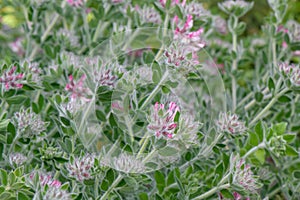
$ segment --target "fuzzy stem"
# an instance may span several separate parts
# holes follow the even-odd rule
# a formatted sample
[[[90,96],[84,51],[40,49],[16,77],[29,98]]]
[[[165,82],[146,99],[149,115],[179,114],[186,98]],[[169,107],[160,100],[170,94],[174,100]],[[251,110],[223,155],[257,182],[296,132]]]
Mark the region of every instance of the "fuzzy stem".
[[[123,178],[123,177],[120,173],[118,176],[111,185],[110,187],[103,195],[100,199],[101,200],[107,200],[108,195],[110,194],[112,190],[116,187]]]
[[[163,38],[166,36],[168,28],[169,19],[169,15],[167,12],[165,18],[164,22],[163,33]],[[155,60],[157,61],[159,59],[162,54],[164,50],[164,44],[162,44],[162,46],[159,51],[156,55],[154,59]]]
[[[232,77],[232,107],[233,113],[236,110],[237,100],[236,94],[237,90],[237,84],[236,79],[233,74]],[[232,41],[233,45],[232,50],[236,55],[237,53],[237,35],[233,30],[232,32]],[[236,58],[233,59],[232,68],[232,72],[235,72],[237,69],[238,59]],[[236,27],[238,23],[238,18],[236,17],[234,17],[234,27]]]
[[[147,145],[149,141],[149,137],[147,137],[143,142],[143,143],[137,155],[137,158],[139,158],[144,151],[147,146]]]
[[[282,91],[275,96],[263,110],[257,115],[256,116],[249,124],[251,126],[263,117],[266,112],[277,102],[278,98],[285,94],[285,93],[290,90],[288,88],[284,88]]]
[[[225,184],[215,187],[203,194],[193,199],[194,200],[196,200],[205,199],[214,194],[218,191],[224,189],[229,188],[230,186],[230,184],[228,183],[226,184]]]
[[[253,153],[259,149],[265,148],[266,146],[264,142],[263,142],[258,145],[249,150],[242,158],[244,159],[248,157],[249,155]]]

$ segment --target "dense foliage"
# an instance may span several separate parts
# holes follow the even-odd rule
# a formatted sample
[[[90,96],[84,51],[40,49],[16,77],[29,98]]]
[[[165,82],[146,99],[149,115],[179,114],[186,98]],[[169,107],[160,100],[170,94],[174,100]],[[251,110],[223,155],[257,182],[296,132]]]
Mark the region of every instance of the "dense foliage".
[[[0,199],[62,199],[138,199],[142,200],[153,199],[296,199],[300,199],[299,114],[300,69],[299,65],[300,47],[300,24],[292,19],[287,0],[268,0],[265,4],[268,8],[263,17],[256,8],[253,1],[231,0],[218,3],[219,16],[209,2],[202,4],[196,1],[174,0],[145,1],[129,0],[0,0],[1,12],[0,47],[0,88]],[[252,23],[245,15],[250,12],[258,15],[260,27],[251,26],[246,35],[247,22]],[[213,8],[211,13],[206,7]]]

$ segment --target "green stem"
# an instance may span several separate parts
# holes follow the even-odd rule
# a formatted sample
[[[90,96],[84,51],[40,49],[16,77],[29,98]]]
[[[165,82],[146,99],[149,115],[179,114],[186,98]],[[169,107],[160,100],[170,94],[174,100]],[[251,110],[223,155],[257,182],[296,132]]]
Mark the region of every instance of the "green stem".
[[[267,111],[277,102],[278,98],[285,94],[285,93],[290,90],[288,88],[284,88],[282,91],[275,96],[274,97],[264,109],[249,123],[250,127],[252,125],[262,118]]]
[[[203,194],[193,199],[194,200],[206,199],[211,196],[211,195],[216,194],[217,191],[231,187],[230,186],[230,184],[228,183],[226,184],[225,184],[215,187]]]
[[[151,158],[154,156],[157,151],[155,150],[157,149],[153,149],[143,160],[142,162],[145,163]]]
[[[163,35],[163,40],[165,36],[166,36],[168,28],[169,19],[169,15],[170,14],[166,13],[165,20],[164,20]],[[162,44],[162,46],[159,51],[156,55],[154,59],[154,60],[158,61],[158,60],[162,54],[164,50],[164,44]]]
[[[164,83],[166,80],[169,74],[168,71],[166,71],[160,81],[156,86],[153,91],[152,91],[148,97],[143,103],[140,108],[141,110],[145,108],[146,104],[147,106],[148,104],[157,93],[159,90],[161,85],[164,84]]]
[[[100,199],[101,200],[106,200],[108,196],[111,192],[119,183],[123,178],[123,177],[120,173],[118,176],[114,181],[110,187],[104,194]]]
[[[237,100],[236,94],[237,86],[236,78],[232,74],[232,107],[233,113],[236,110]],[[232,32],[232,41],[233,45],[232,50],[235,54],[237,54],[237,35],[233,30]],[[232,72],[235,72],[237,70],[237,66],[238,62],[237,55],[235,56],[237,57],[233,59],[232,68]],[[234,17],[234,27],[236,27],[238,23],[238,18],[236,17]]]
[[[276,48],[276,40],[274,37],[272,40],[272,50],[273,64],[273,74],[275,70],[276,66],[277,68],[277,63]]]
[[[139,158],[144,151],[147,146],[149,141],[149,137],[147,137],[143,142],[143,143],[137,155],[137,158]]]
[[[249,150],[242,158],[245,159],[250,155],[259,149],[265,148],[266,146],[264,142],[263,142],[258,145]]]

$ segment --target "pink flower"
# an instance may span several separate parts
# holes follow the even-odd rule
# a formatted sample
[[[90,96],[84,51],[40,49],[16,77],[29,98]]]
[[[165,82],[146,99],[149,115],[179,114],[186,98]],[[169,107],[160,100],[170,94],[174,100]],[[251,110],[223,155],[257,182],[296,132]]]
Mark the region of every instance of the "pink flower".
[[[13,66],[9,71],[4,73],[0,78],[0,83],[3,83],[5,87],[6,90],[9,90],[11,88],[21,88],[24,86],[19,81],[23,79],[24,75],[22,74],[16,74],[15,72],[17,68],[16,66]]]
[[[84,81],[86,77],[86,75],[82,75],[82,76],[78,82],[76,83],[74,82],[73,77],[71,74],[69,77],[69,83],[67,84],[66,85],[65,89],[71,92],[71,101],[73,98],[73,100],[77,99],[81,99],[85,101],[90,101],[90,99],[86,98],[86,97],[90,91],[88,88],[83,87]]]
[[[31,181],[32,180],[35,174],[36,173],[38,173],[39,177],[40,185],[43,186],[47,185],[51,187],[58,188],[62,185],[60,181],[53,179],[51,175],[50,174],[46,174],[41,172],[40,172],[35,172],[31,173],[29,177],[30,177]]]
[[[177,103],[171,102],[169,103],[169,107],[167,111],[165,109],[165,105],[160,103],[156,102],[153,109],[151,117],[151,122],[148,126],[148,129],[155,132],[156,137],[164,136],[168,138],[173,138],[174,132],[178,124],[174,122],[174,120],[176,115],[179,110],[179,107],[175,104]]]
[[[227,132],[233,134],[242,133],[246,130],[245,123],[239,120],[237,115],[235,114],[231,115],[229,112],[229,114],[225,113],[221,113],[219,117],[219,120],[216,122],[218,127],[220,130],[221,131]]]
[[[76,7],[79,7],[83,5],[84,4],[84,0],[68,0],[66,1],[70,4],[69,5]]]

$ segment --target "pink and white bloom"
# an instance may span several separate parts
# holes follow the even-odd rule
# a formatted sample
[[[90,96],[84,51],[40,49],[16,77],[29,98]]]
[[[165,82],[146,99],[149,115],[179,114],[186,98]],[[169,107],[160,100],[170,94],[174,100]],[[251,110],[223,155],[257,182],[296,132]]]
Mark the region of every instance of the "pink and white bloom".
[[[72,6],[77,7],[83,6],[83,5],[85,1],[83,0],[67,0],[68,4]]]
[[[92,178],[92,169],[94,165],[94,161],[95,157],[92,155],[88,155],[81,158],[75,158],[73,162],[70,163],[66,166],[70,176],[81,182],[85,180],[88,180]]]
[[[249,192],[254,192],[262,186],[260,185],[262,184],[258,183],[258,177],[254,175],[249,164],[246,164],[244,159],[240,159],[236,161],[234,166],[233,181],[233,185],[235,185],[239,187],[241,187]],[[235,157],[234,160],[236,159]]]
[[[17,66],[13,66],[9,71],[4,72],[2,76],[0,78],[0,83],[4,84],[6,90],[9,90],[11,88],[16,88],[18,89],[23,87],[23,85],[24,84],[20,83],[24,76],[24,74],[20,73],[16,73]]]
[[[168,138],[173,138],[175,130],[177,126],[177,124],[174,120],[176,115],[179,111],[179,107],[177,106],[175,102],[170,102],[169,105],[168,110],[165,110],[165,105],[160,103],[156,102],[153,108],[150,121],[152,122],[148,125],[148,129],[155,132],[156,137],[159,137],[164,136]]]
[[[225,113],[221,113],[219,117],[219,119],[216,123],[216,124],[220,130],[220,131],[227,132],[233,134],[242,133],[246,130],[245,123],[239,120],[238,116],[235,114],[231,115],[229,112],[229,114]]]
[[[72,75],[70,75],[69,78],[69,83],[66,84],[65,90],[71,92],[71,100],[75,100],[78,99],[89,102],[91,100],[87,98],[87,96],[90,92],[91,91],[87,88],[83,86],[84,82],[85,78],[86,80],[86,75],[82,75],[78,82],[75,82]]]

